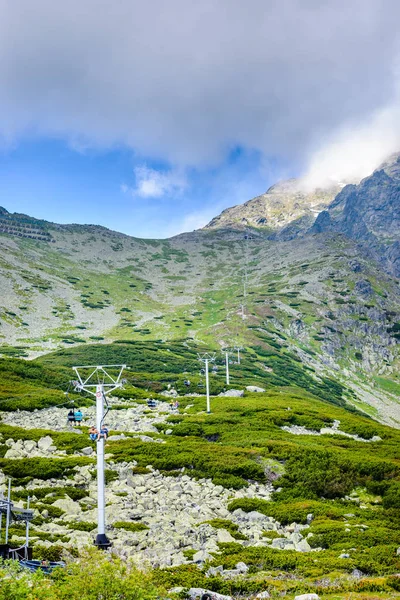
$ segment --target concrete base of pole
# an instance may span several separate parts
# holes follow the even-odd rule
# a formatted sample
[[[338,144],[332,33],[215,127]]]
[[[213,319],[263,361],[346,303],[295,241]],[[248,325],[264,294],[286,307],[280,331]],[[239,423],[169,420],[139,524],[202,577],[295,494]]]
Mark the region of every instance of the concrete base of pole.
[[[112,543],[109,540],[105,534],[98,534],[95,539],[94,544],[100,549],[104,549],[104,550],[110,547],[111,547]]]

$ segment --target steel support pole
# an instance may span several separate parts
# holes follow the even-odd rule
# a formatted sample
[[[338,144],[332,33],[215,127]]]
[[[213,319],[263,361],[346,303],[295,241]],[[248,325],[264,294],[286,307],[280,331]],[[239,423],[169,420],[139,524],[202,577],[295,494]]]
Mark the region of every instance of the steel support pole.
[[[11,513],[11,478],[9,478],[8,483],[8,490],[7,501],[8,501],[7,505],[6,524],[5,543],[8,544],[9,530],[10,519]]]
[[[240,348],[238,348],[237,350],[238,356],[237,354],[238,358],[238,364],[240,364]]]
[[[26,558],[27,556],[27,549],[29,546],[29,527],[30,523],[28,519],[27,518],[26,525],[26,543],[25,541],[26,549]],[[28,495],[27,502],[27,509],[29,509],[30,503],[30,498]]]
[[[211,411],[210,408],[210,402],[209,383],[209,359],[206,358],[205,361],[205,365],[206,385],[207,405],[207,411],[208,415]]]
[[[225,352],[226,362],[226,384],[228,385],[230,384],[229,377],[229,353],[227,352]]]
[[[106,548],[110,546],[110,542],[105,534],[105,478],[104,451],[105,441],[104,437],[100,437],[99,441],[96,442],[97,448],[97,492],[98,514],[98,533],[94,544],[100,548]],[[104,408],[104,392],[103,385],[100,384],[96,386],[96,427],[99,433],[103,426]]]
[[[3,514],[1,510],[0,515],[0,541],[1,539],[2,523],[2,518]],[[0,501],[5,499],[4,498],[3,494],[2,492]]]

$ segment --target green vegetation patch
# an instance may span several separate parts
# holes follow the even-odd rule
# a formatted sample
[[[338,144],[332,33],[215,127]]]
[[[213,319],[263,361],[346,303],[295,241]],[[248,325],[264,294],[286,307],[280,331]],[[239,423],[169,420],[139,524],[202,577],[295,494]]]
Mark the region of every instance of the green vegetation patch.
[[[147,530],[149,529],[149,527],[143,523],[134,522],[128,521],[117,521],[112,524],[113,527],[117,529],[123,529],[127,531],[133,532],[137,532]]]

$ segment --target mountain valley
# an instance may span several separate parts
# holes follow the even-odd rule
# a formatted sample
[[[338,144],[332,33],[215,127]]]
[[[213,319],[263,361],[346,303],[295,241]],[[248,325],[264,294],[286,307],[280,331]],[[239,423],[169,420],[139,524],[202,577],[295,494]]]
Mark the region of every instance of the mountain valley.
[[[121,560],[147,571],[153,597],[194,598],[209,589],[221,600],[227,597],[293,598],[299,593],[330,600],[399,598],[400,430],[400,271],[400,158],[394,155],[370,176],[355,184],[305,192],[297,181],[281,182],[256,198],[224,212],[203,229],[164,240],[138,239],[94,225],[59,225],[0,209],[0,420],[0,486],[4,493],[10,476],[15,503],[26,505],[28,497],[35,514],[30,533],[35,555],[50,561],[62,558],[73,565],[78,555],[94,570],[100,559],[86,553],[96,531],[96,444],[86,435],[96,416],[91,398],[70,390],[74,364],[127,364],[124,388],[113,391],[107,414],[110,435],[106,444],[107,524],[117,573]],[[210,374],[211,414],[205,412],[205,374],[197,354],[208,352],[216,359]],[[10,529],[12,545],[23,544],[25,532],[17,521]],[[81,407],[84,422],[73,427],[66,419],[69,409]],[[226,375],[226,359],[230,370],[229,384]]]

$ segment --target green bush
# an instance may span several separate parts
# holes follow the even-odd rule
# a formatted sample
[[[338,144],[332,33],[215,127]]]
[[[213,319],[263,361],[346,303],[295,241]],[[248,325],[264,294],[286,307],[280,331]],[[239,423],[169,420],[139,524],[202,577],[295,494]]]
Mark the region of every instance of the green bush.
[[[94,522],[79,521],[75,522],[70,522],[68,525],[69,528],[74,530],[81,531],[90,532],[97,528],[97,523]]]
[[[123,529],[132,532],[136,532],[143,531],[148,529],[150,528],[146,525],[142,523],[127,521],[117,521],[119,522],[114,522],[112,525],[113,527],[119,529]]]
[[[200,425],[196,423],[186,422],[182,422],[175,426],[173,430],[173,435],[180,436],[201,436],[203,433],[203,429]]]
[[[400,483],[396,482],[391,484],[389,488],[385,492],[382,501],[384,508],[391,508],[400,509]]]
[[[71,473],[76,466],[81,466],[91,464],[93,460],[82,457],[57,459],[37,458],[30,458],[22,460],[14,460],[0,459],[0,468],[6,476],[19,481],[19,485],[22,485],[21,480],[32,479],[40,479],[45,480],[54,478],[59,480]]]
[[[203,522],[209,524],[213,527],[217,529],[225,529],[236,539],[245,540],[249,539],[246,536],[238,531],[238,525],[229,520],[220,518],[210,520]]]

